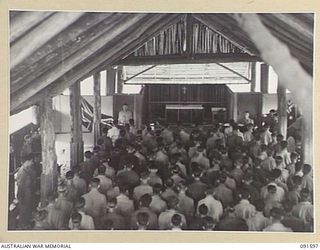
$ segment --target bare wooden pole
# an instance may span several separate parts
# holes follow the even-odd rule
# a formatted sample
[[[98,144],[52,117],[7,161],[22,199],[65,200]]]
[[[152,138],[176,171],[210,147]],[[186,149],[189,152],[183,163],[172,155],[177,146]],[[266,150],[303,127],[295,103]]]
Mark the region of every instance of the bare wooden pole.
[[[70,111],[71,125],[70,156],[70,161],[71,167],[75,166],[81,162],[83,161],[83,145],[82,126],[81,103],[81,101],[80,82],[76,82],[69,88],[70,92]]]
[[[252,62],[251,65],[251,92],[255,92],[256,84],[256,62]]]
[[[264,63],[265,64],[261,64],[261,73],[260,71],[261,79],[261,93],[268,93],[269,83],[269,65],[268,65]]]
[[[286,92],[286,88],[284,87],[280,84],[278,84],[277,92],[278,106],[277,111],[278,109],[279,125],[279,129],[278,133],[282,134],[284,137],[285,138],[286,138],[287,130],[287,105]]]
[[[94,105],[93,124],[94,140],[94,144],[97,145],[97,142],[100,136],[100,132],[101,116],[101,81],[100,72],[99,72],[95,74],[94,75]]]
[[[58,172],[57,171],[57,158],[55,150],[55,134],[53,122],[52,98],[48,97],[42,99],[40,106],[40,119],[41,135],[42,157],[42,169],[40,189],[40,194],[41,206],[46,206],[47,200],[48,195],[56,193]]]
[[[124,80],[123,77],[123,66],[118,66],[117,69],[117,93],[120,94],[122,93],[123,89]]]
[[[116,74],[116,70],[111,67],[110,66],[107,70],[106,85],[107,83],[106,88],[106,93],[107,91],[106,95],[113,95],[115,92],[115,88]]]

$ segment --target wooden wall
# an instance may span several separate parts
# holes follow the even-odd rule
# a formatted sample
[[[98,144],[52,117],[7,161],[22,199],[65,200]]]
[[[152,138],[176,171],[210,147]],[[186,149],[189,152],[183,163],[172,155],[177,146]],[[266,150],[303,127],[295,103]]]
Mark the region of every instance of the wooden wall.
[[[218,84],[178,84],[174,85],[162,84],[158,84],[156,85],[147,85],[144,90],[146,92],[145,97],[145,105],[147,105],[144,115],[145,120],[160,120],[160,121],[165,119],[165,106],[168,104],[198,104],[204,106],[204,122],[211,122],[212,120],[211,107],[223,107],[227,108],[228,101],[227,100],[227,89],[226,85]]]

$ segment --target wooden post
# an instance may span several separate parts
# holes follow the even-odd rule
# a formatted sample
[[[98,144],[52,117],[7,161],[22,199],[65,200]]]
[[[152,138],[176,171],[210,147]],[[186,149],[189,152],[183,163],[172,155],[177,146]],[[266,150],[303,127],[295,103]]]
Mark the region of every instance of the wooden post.
[[[94,144],[97,145],[97,141],[100,136],[100,132],[101,114],[101,81],[100,72],[99,72],[95,74],[94,75],[94,105],[93,124],[94,140]]]
[[[303,163],[312,165],[313,163],[313,141],[312,137],[313,133],[312,128],[312,123],[310,123],[306,122],[304,117],[303,116],[302,125],[302,157]]]
[[[255,92],[256,84],[256,62],[252,62],[251,65],[251,92]]]
[[[83,149],[82,126],[81,103],[81,101],[80,82],[76,82],[69,88],[70,92],[70,107],[71,125],[71,129],[70,152],[70,165],[71,167],[76,165],[83,161]]]
[[[47,199],[48,195],[56,193],[57,187],[57,179],[58,175],[57,168],[57,159],[55,149],[55,134],[53,122],[52,98],[48,96],[42,99],[40,106],[40,118],[41,134],[42,156],[42,171],[40,185],[40,194],[41,206],[43,207],[47,205]]]
[[[124,83],[123,74],[123,66],[118,66],[117,71],[117,93],[120,94],[122,93],[123,87],[123,81]]]
[[[286,89],[285,87],[281,85],[282,84],[278,82],[277,95],[278,103],[278,107],[279,129],[278,133],[282,134],[286,140],[287,128],[287,106]]]
[[[269,81],[269,65],[265,64],[261,64],[261,93],[265,93],[264,94],[268,93]]]
[[[106,86],[106,95],[113,95],[115,92],[115,86],[116,74],[116,70],[111,67],[107,69]]]

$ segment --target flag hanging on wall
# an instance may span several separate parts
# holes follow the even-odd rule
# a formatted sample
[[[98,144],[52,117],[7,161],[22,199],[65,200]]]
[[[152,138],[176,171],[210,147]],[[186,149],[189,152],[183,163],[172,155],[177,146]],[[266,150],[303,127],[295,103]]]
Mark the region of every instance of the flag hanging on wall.
[[[81,111],[82,121],[82,125],[91,132],[92,132],[93,124],[93,113],[94,109],[93,107],[85,98],[81,97]],[[101,114],[101,124],[110,128],[112,127],[113,117],[105,114]]]

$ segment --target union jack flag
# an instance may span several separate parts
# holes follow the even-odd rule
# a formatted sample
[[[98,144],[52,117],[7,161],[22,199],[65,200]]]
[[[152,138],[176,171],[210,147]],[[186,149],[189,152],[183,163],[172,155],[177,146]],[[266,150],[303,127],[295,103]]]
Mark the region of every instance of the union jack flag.
[[[81,98],[81,109],[82,121],[82,125],[91,132],[92,132],[93,124],[93,113],[94,109],[92,105],[86,100],[82,97]],[[105,114],[101,114],[101,124],[110,128],[112,127],[113,117]]]

